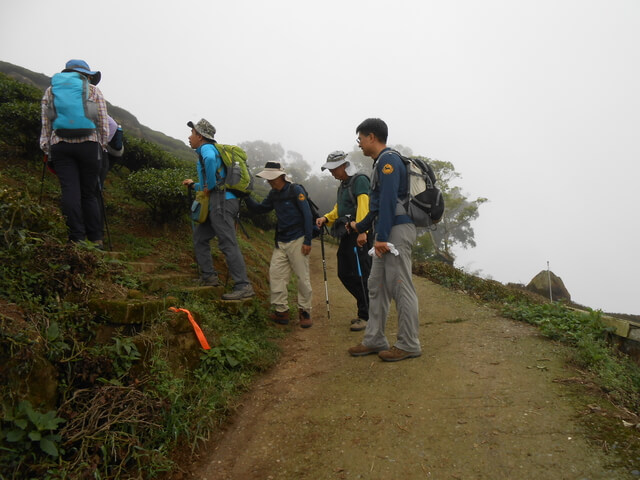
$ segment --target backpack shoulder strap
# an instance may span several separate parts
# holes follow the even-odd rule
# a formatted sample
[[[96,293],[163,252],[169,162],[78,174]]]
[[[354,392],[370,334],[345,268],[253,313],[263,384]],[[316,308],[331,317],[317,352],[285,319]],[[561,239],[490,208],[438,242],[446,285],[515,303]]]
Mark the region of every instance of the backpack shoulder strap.
[[[354,194],[353,191],[357,178],[364,176],[368,179],[370,178],[364,173],[359,172],[359,173],[354,174],[343,188],[346,188],[352,203],[357,206],[357,202]]]

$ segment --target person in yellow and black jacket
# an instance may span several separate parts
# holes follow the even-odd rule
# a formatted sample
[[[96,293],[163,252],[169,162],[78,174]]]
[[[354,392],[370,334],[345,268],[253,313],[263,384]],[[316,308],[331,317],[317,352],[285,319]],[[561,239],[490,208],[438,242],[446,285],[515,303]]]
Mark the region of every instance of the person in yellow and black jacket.
[[[328,169],[335,179],[341,182],[337,192],[337,200],[332,210],[316,220],[316,224],[320,229],[325,225],[331,228],[331,234],[340,239],[337,255],[338,276],[343,285],[356,300],[357,306],[357,317],[351,320],[350,331],[357,331],[364,330],[369,319],[368,298],[369,293],[367,284],[372,262],[371,258],[367,253],[371,246],[371,237],[367,232],[359,233],[347,231],[346,224],[350,221],[358,222],[364,219],[369,211],[369,191],[370,185],[369,178],[364,174],[358,174],[355,167],[347,158],[347,154],[341,151],[333,151],[327,158],[327,162],[320,168],[324,171]]]

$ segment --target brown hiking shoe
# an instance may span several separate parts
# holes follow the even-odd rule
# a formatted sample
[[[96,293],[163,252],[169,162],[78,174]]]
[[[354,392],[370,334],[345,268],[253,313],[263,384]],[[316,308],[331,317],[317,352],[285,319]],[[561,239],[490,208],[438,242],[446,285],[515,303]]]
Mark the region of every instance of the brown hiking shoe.
[[[299,309],[299,321],[300,327],[304,328],[308,328],[312,326],[313,324],[309,313],[303,309]]]
[[[373,354],[380,352],[380,349],[368,347],[361,343],[355,346],[348,349],[349,354],[352,356],[363,356]]]
[[[362,319],[357,319],[357,320],[351,323],[350,330],[353,331],[361,331],[365,329],[367,324],[367,321]]]
[[[269,318],[276,323],[283,325],[287,325],[289,322],[289,312],[287,311],[282,312],[274,311],[270,313]]]
[[[421,356],[421,352],[408,352],[393,346],[391,349],[382,351],[378,353],[379,358],[384,361],[391,362],[400,361],[406,359],[413,358]]]

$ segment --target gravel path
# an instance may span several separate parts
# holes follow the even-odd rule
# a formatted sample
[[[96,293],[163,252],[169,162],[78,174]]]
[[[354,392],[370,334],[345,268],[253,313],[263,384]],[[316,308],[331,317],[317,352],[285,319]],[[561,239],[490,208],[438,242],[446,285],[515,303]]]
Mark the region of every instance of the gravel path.
[[[383,363],[375,356],[352,358],[346,353],[347,348],[358,343],[362,336],[347,329],[355,310],[355,302],[342,287],[336,275],[334,247],[327,247],[327,270],[330,295],[331,320],[327,321],[320,246],[314,243],[312,254],[315,325],[307,331],[291,325],[280,364],[257,381],[254,388],[245,396],[235,418],[212,444],[209,453],[194,469],[192,477],[205,480],[310,479],[602,479],[632,478],[629,473],[610,470],[608,458],[597,448],[589,444],[576,417],[585,406],[567,386],[554,380],[573,376],[563,363],[563,348],[539,336],[535,328],[503,318],[461,293],[453,292],[420,278],[414,278],[420,300],[422,357],[395,363]],[[391,343],[395,339],[396,319],[393,307],[387,327]]]

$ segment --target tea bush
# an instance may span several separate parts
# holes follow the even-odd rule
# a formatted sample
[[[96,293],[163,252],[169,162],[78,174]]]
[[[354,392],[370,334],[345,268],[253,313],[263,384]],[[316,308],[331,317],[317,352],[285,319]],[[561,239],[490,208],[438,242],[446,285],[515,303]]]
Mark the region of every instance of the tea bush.
[[[40,101],[43,94],[40,89],[14,80],[5,74],[0,73],[0,145],[16,148],[22,151],[27,158],[33,159],[41,154],[39,147],[39,139],[41,127],[40,116]]]
[[[141,170],[130,175],[127,181],[127,188],[133,197],[145,203],[151,209],[151,217],[156,221],[173,221],[177,219],[184,218],[188,211],[188,193],[186,187],[181,184],[183,180],[192,176],[195,172],[183,167],[179,168],[157,169],[152,168]]]
[[[172,155],[161,149],[158,145],[143,139],[136,138],[130,135],[125,132],[124,139],[124,153],[117,163],[134,172],[144,169],[165,169],[183,167],[187,167],[188,163]],[[193,165],[195,169],[195,160]]]

